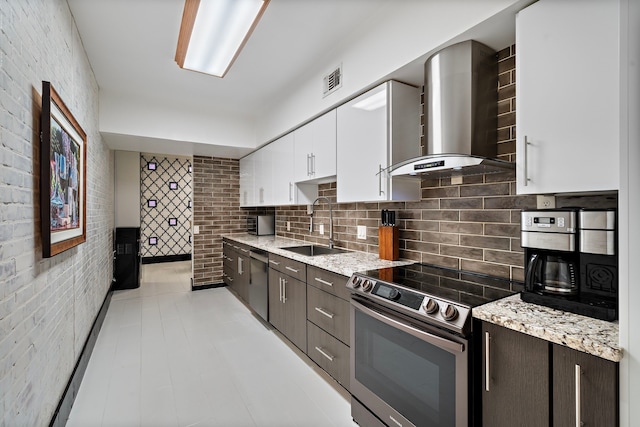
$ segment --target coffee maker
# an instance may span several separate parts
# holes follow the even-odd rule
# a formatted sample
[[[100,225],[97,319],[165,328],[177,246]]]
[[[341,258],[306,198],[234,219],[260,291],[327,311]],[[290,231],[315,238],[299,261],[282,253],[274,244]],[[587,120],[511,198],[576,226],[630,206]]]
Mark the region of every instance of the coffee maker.
[[[562,208],[563,209],[525,210],[521,211],[521,236],[522,246],[525,250],[525,288],[521,295],[522,300],[591,317],[607,320],[617,320],[618,273],[616,218],[616,211],[612,209],[596,209]]]

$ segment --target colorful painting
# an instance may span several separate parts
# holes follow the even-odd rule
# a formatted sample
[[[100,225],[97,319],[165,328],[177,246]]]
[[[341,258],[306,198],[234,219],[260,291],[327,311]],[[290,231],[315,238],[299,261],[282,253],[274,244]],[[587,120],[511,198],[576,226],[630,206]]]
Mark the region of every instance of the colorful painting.
[[[41,132],[40,171],[41,175],[40,192],[40,208],[43,257],[48,258],[78,245],[86,241],[86,135],[65,104],[49,82],[43,82],[41,122]]]

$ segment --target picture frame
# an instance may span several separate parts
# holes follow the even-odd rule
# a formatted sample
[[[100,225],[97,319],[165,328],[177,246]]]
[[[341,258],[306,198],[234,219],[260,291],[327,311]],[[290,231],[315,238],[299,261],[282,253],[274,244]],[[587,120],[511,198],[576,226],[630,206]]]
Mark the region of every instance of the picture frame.
[[[40,211],[43,258],[49,258],[81,244],[86,241],[86,176],[87,135],[49,81],[42,81],[42,105],[40,121],[41,138],[40,151]]]

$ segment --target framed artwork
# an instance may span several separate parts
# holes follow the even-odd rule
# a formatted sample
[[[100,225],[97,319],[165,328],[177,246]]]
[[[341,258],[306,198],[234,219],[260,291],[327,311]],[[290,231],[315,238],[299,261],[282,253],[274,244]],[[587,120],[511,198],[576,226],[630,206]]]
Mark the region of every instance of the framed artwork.
[[[177,182],[170,182],[169,184],[169,188],[172,190],[176,190],[178,189],[178,185]]]
[[[169,218],[168,223],[169,221],[169,226],[177,226],[177,218]]]
[[[86,134],[53,87],[50,82],[43,81],[42,94],[40,162],[40,210],[43,257],[48,258],[74,247],[86,241],[86,162],[87,140]]]

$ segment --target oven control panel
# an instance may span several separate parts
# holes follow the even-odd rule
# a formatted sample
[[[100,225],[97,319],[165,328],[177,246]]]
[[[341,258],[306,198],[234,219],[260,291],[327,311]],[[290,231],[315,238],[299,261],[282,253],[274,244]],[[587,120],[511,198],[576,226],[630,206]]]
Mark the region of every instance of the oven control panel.
[[[365,297],[370,300],[398,310],[426,322],[436,324],[462,333],[466,327],[471,314],[470,308],[445,299],[436,297],[398,285],[354,274],[347,283],[347,287],[351,292]]]

